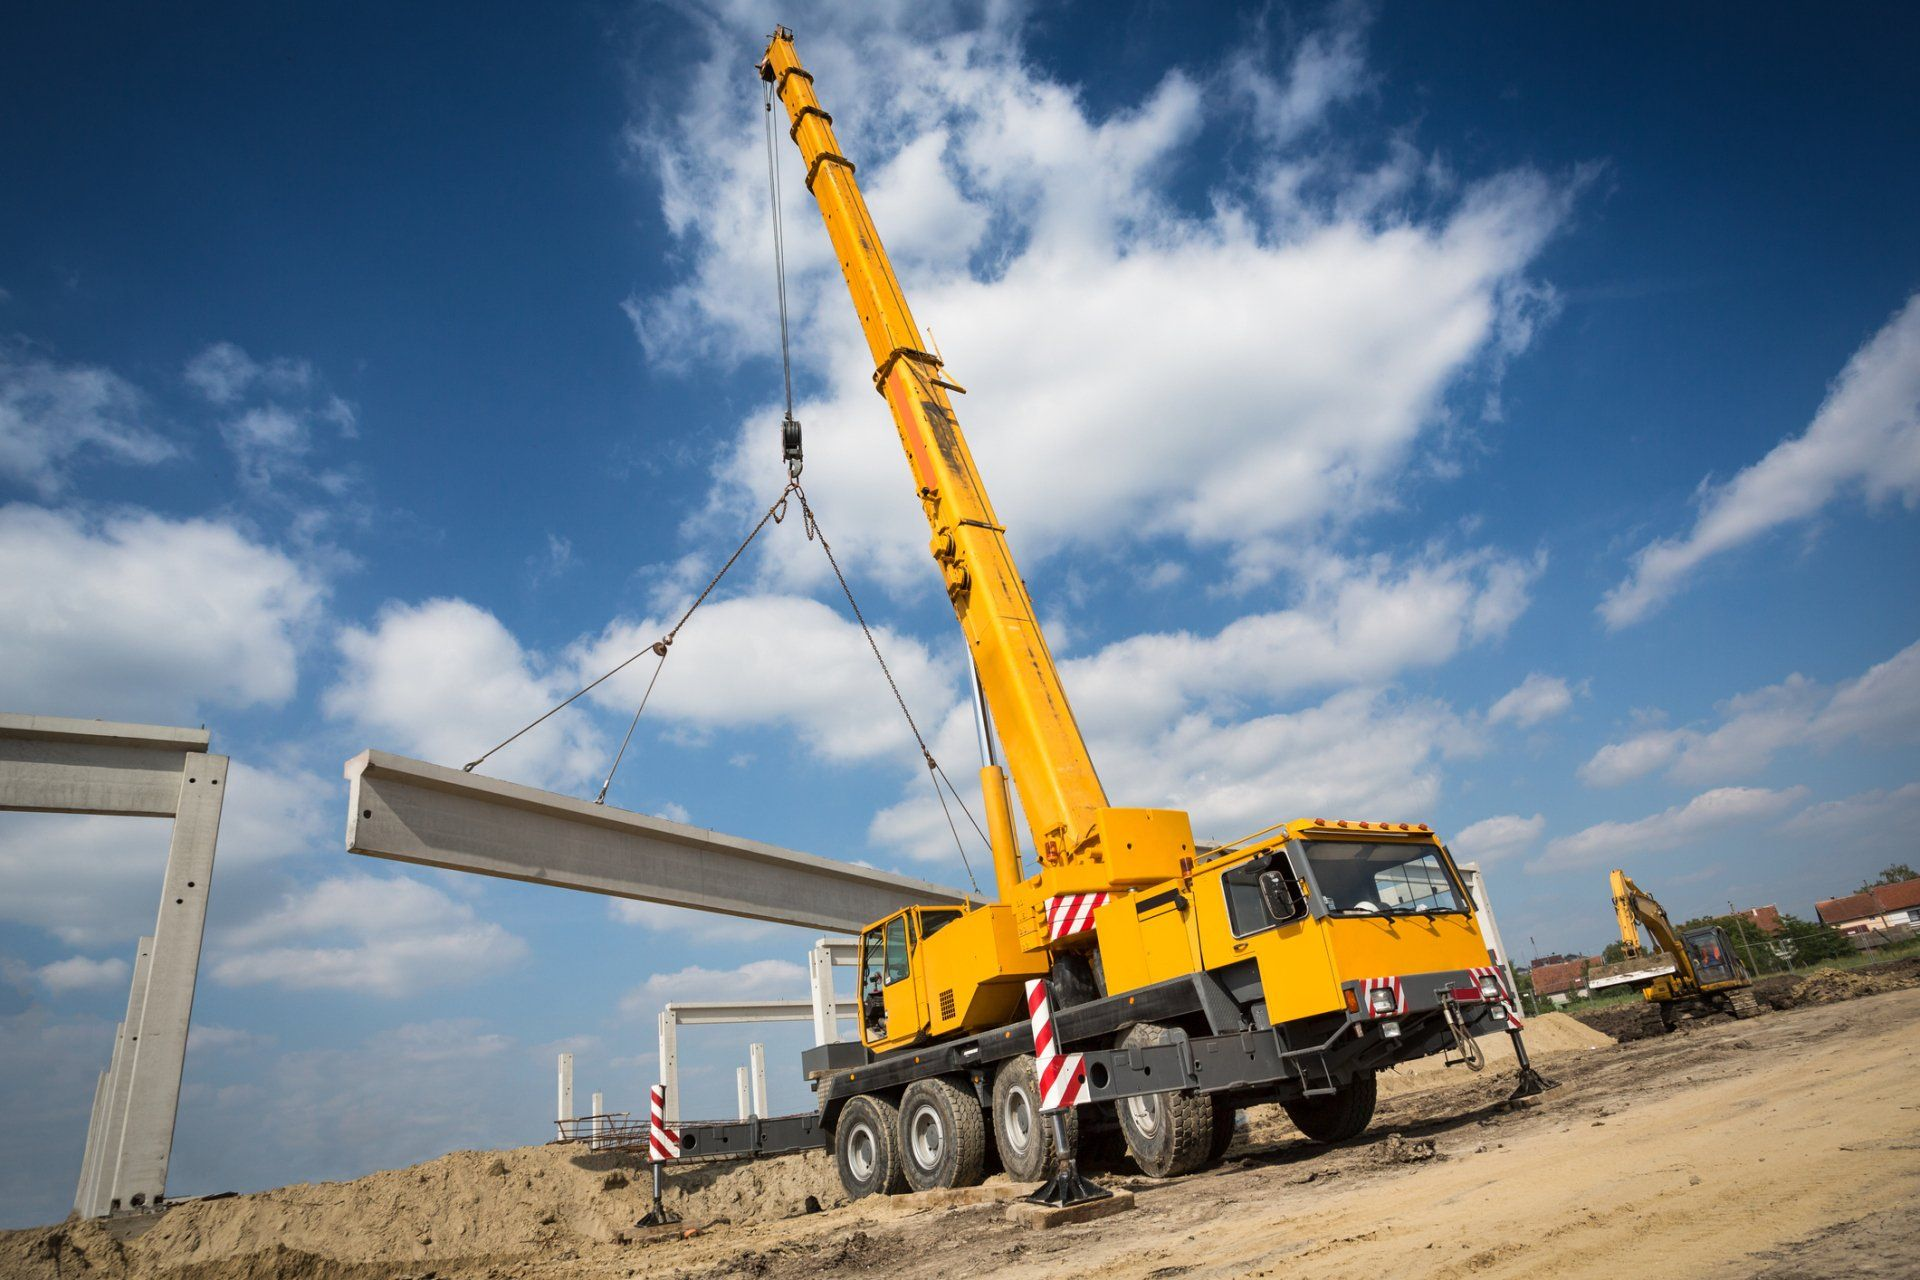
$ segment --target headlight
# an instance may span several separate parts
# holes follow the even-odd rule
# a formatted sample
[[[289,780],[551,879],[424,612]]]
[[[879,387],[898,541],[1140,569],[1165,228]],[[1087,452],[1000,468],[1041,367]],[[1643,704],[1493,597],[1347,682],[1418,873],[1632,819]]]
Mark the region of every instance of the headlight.
[[[1370,994],[1370,1005],[1373,1013],[1377,1015],[1394,1013],[1397,1009],[1397,1002],[1393,992],[1388,989],[1377,989]]]
[[[1504,992],[1499,979],[1493,975],[1484,975],[1479,978],[1478,983],[1482,998],[1489,1001],[1501,1001],[1504,997]]]

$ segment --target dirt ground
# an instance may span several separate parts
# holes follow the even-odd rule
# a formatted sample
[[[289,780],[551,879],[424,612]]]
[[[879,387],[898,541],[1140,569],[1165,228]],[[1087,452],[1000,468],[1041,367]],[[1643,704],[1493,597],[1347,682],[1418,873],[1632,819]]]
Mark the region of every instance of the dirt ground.
[[[1778,974],[1759,979],[1753,989],[1757,1000],[1765,1007],[1777,1011],[1856,998],[1862,995],[1920,985],[1920,956],[1907,956],[1895,960],[1843,970],[1821,969],[1809,974]],[[1666,1034],[1657,1018],[1649,1016],[1649,1007],[1638,999],[1571,1015],[1621,1043]],[[1731,1020],[1722,1015],[1709,1015],[1709,1020]]]
[[[869,1276],[900,1280],[976,1275],[1170,1277],[1608,1276],[1631,1271],[1769,1277],[1920,1275],[1910,1239],[1920,1200],[1920,1101],[1912,1087],[1920,988],[1789,1008],[1751,1021],[1699,1023],[1657,1039],[1535,1055],[1561,1086],[1540,1099],[1510,1107],[1511,1064],[1395,1079],[1368,1134],[1334,1149],[1305,1143],[1274,1108],[1258,1108],[1221,1167],[1168,1183],[1107,1173],[1102,1180],[1136,1193],[1133,1212],[1082,1225],[1034,1232],[1006,1220],[1009,1186],[844,1203],[823,1155],[674,1171],[672,1202],[700,1234],[651,1240],[630,1226],[647,1202],[640,1172],[566,1146],[462,1154],[348,1183],[316,1184],[172,1209],[142,1236],[85,1221],[0,1235],[0,1277],[59,1280],[482,1280]]]

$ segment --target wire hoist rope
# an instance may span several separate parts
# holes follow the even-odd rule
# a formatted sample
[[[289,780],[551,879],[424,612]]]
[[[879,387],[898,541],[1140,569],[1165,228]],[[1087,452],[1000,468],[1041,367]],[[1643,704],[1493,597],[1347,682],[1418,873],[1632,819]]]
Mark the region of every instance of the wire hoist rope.
[[[789,306],[785,272],[784,233],[781,190],[773,114],[774,88],[770,82],[765,87],[763,105],[767,150],[768,174],[785,408],[782,424],[782,448],[790,479],[797,480],[803,467],[801,428],[794,416],[793,380],[790,341]]]
[[[783,518],[789,494],[797,489],[797,485],[790,482],[694,600],[681,615],[678,621],[659,640],[641,649],[581,688],[511,735],[462,767],[469,773],[494,754],[627,667],[649,652],[657,654],[662,665],[677,634],[770,521],[777,523]],[[606,789],[604,784],[597,802],[603,801]],[[649,696],[653,686],[651,680],[648,687]]]

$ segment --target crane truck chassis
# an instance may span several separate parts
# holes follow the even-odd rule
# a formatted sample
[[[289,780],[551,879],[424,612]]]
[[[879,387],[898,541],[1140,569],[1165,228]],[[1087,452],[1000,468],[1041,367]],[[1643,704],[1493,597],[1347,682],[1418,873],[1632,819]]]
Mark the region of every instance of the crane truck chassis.
[[[819,1046],[802,1057],[819,1102],[815,1115],[680,1126],[683,1156],[765,1153],[830,1143],[849,1195],[965,1185],[982,1177],[990,1146],[1013,1178],[1041,1180],[1085,1138],[1119,1135],[1139,1168],[1154,1177],[1189,1173],[1225,1150],[1238,1106],[1279,1101],[1309,1138],[1335,1142],[1362,1132],[1373,1114],[1377,1071],[1451,1047],[1478,1067],[1477,1030],[1512,1029],[1525,1093],[1545,1086],[1527,1063],[1516,1017],[1449,854],[1426,825],[1317,819],[1277,824],[1224,847],[1199,847],[1185,811],[1112,805],[1093,766],[1027,590],[952,406],[961,389],[922,338],[835,130],[786,29],[777,27],[756,70],[764,85],[771,157],[775,105],[783,109],[875,364],[874,385],[889,407],[932,536],[929,548],[968,646],[984,760],[980,776],[999,899],[960,907],[910,906],[862,930],[859,966],[860,1042]],[[1083,1054],[1090,1103],[1057,1141],[1040,1122],[1032,1037],[1022,998],[1029,980],[1047,981],[1062,1049]],[[794,490],[800,485],[800,429],[789,404],[781,435]],[[1025,854],[1013,828],[1009,772],[1033,839]],[[778,232],[778,170],[769,173]]]

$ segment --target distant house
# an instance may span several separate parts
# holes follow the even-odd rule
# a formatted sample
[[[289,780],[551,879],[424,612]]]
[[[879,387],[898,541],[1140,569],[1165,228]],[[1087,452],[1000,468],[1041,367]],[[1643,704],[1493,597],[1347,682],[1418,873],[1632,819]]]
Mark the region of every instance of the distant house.
[[[1737,914],[1750,919],[1761,932],[1770,936],[1779,934],[1781,928],[1780,913],[1776,905],[1768,905],[1741,910]]]
[[[1910,935],[1920,927],[1920,877],[1893,884],[1874,886],[1862,892],[1816,903],[1816,912],[1821,922],[1833,927],[1858,945],[1873,945],[1886,934],[1896,938]]]
[[[1581,996],[1586,995],[1586,972],[1590,966],[1602,963],[1598,957],[1569,957],[1553,956],[1537,961],[1529,970],[1536,998],[1549,998],[1555,1003],[1564,1003],[1570,995]]]

